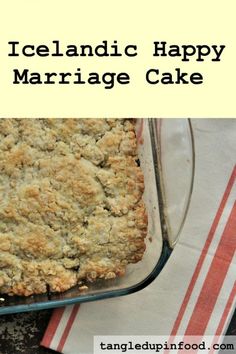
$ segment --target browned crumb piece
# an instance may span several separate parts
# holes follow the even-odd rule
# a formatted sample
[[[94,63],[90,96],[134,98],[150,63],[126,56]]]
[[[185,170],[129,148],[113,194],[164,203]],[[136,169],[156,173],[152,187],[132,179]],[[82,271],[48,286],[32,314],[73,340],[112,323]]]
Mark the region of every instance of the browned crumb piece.
[[[83,286],[79,286],[79,290],[82,291],[80,292],[88,290],[88,286],[84,285]]]
[[[144,187],[143,175],[137,163],[136,139],[133,120],[120,119],[0,119],[0,293],[25,296],[42,293],[48,289],[52,292],[63,292],[84,280],[93,281],[98,278],[111,279],[124,274],[127,264],[138,262],[142,258],[145,248],[144,238],[147,232],[147,218],[142,198]]]

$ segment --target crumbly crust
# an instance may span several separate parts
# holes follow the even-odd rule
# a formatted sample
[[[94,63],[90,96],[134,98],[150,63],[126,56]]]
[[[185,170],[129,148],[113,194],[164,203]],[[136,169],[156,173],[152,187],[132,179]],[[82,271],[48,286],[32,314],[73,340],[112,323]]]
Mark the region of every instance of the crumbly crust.
[[[145,250],[145,238],[147,231],[147,218],[142,198],[144,187],[143,175],[137,163],[137,149],[133,120],[123,119],[0,119],[0,293],[25,296],[47,292],[48,286],[51,292],[63,292],[83,280],[92,281],[99,278],[110,279],[124,274],[127,264],[138,262],[142,257]]]

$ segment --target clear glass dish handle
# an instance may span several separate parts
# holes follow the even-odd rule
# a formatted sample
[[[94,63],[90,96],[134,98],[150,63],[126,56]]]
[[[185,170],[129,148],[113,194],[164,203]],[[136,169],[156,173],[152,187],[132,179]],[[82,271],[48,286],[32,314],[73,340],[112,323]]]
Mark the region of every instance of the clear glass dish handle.
[[[193,187],[195,162],[194,138],[190,119],[153,119],[152,121],[158,152],[159,178],[162,207],[162,220],[165,223],[164,230],[169,241],[170,247],[174,247],[178,239],[186,217],[190,202]]]

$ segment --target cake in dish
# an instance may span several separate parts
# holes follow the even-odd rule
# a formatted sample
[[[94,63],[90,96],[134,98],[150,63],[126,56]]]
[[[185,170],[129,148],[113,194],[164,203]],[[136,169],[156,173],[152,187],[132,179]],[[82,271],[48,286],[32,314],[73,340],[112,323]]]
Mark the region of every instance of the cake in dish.
[[[0,119],[0,293],[4,294],[26,296],[45,293],[48,289],[52,292],[62,292],[82,282],[89,282],[98,279],[109,279],[124,275],[127,264],[141,261],[145,248],[145,237],[147,233],[147,217],[142,199],[144,188],[143,174],[139,166],[137,154],[137,143],[135,133],[135,121],[128,119]]]

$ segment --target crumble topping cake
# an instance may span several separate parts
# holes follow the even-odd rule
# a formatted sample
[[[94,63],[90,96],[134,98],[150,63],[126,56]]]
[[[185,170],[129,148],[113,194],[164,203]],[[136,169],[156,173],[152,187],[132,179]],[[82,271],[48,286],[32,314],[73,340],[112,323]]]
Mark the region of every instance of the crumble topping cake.
[[[25,296],[47,292],[48,287],[52,292],[62,292],[77,284],[82,280],[93,281],[98,278],[111,279],[124,274],[127,264],[138,262],[142,258],[145,248],[144,238],[147,232],[147,218],[142,198],[144,187],[143,175],[137,161],[136,140],[133,120],[125,119],[0,119],[0,293]]]

